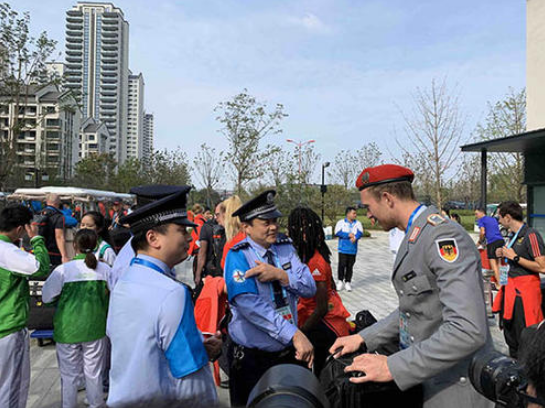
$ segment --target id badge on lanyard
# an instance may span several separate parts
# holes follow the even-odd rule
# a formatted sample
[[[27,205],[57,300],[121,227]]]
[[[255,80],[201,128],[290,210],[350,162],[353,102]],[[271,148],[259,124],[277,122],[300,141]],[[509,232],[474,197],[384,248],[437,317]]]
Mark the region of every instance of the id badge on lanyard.
[[[286,320],[288,320],[291,324],[295,324],[295,321],[293,313],[291,309],[285,288],[282,287],[282,296],[286,304],[282,306],[275,308],[275,311]],[[277,255],[272,251],[270,252],[273,253],[274,257],[275,266],[280,269],[282,269]],[[274,289],[271,282],[270,289],[272,302],[276,305]],[[262,259],[257,252],[252,248],[255,254],[258,259]],[[265,260],[267,264],[268,262]]]
[[[508,284],[508,273],[510,268],[509,265],[500,265],[499,271],[500,273],[500,285],[504,286]],[[526,224],[523,224],[519,229],[515,235],[513,237],[507,246],[507,248],[511,248],[513,246],[517,239],[520,232],[524,226]],[[505,258],[505,262],[507,263],[507,258]]]

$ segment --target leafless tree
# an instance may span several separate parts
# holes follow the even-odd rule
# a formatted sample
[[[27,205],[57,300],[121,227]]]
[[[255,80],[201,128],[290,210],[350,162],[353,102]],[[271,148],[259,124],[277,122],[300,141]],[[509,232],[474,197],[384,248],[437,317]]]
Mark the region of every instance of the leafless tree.
[[[193,161],[194,166],[197,177],[199,179],[206,190],[206,196],[208,205],[211,205],[212,193],[214,189],[220,181],[223,167],[222,165],[224,153],[222,152],[217,153],[216,149],[204,143],[200,146],[200,150],[196,155]]]
[[[451,92],[447,87],[446,79],[438,83],[434,78],[429,89],[422,89],[418,88],[413,96],[414,105],[409,115],[401,111],[404,120],[406,138],[402,141],[396,138],[396,142],[403,153],[414,155],[424,160],[423,170],[431,175],[433,186],[433,197],[437,206],[441,207],[443,203],[443,189],[447,180],[452,177],[451,171],[457,160],[460,153],[459,147],[463,136],[464,123],[459,106],[459,97],[455,90]]]
[[[331,172],[334,180],[338,181],[342,183],[346,189],[353,185],[357,177],[359,168],[357,155],[351,151],[347,150],[342,150],[334,157],[333,167]]]

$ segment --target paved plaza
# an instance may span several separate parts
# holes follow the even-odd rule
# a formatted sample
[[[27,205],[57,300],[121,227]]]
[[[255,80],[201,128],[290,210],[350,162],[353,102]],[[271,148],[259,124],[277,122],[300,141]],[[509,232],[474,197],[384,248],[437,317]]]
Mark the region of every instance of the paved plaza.
[[[359,310],[369,309],[377,319],[383,318],[397,307],[397,298],[390,281],[393,258],[389,250],[387,233],[380,231],[372,231],[372,237],[360,240],[359,249],[354,271],[352,292],[340,291],[341,296],[346,307],[354,316]],[[56,360],[55,349],[53,345],[38,347],[36,341],[32,339],[30,356],[32,366],[30,394],[28,404],[28,408],[55,408],[60,407],[60,378]],[[502,333],[497,329],[497,325],[494,319],[489,320],[496,348],[505,353],[506,349]],[[191,283],[190,271],[186,263],[177,269],[179,278],[187,283]],[[337,241],[331,240],[330,245],[333,252],[332,264],[334,276],[336,276],[337,264]],[[228,402],[228,393],[222,389],[218,389],[221,401]],[[83,398],[85,393],[80,391],[78,408],[84,408]]]

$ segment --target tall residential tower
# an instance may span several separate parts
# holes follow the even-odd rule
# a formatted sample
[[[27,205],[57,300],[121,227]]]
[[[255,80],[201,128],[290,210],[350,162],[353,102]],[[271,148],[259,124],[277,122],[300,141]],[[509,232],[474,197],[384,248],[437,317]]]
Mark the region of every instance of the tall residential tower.
[[[109,135],[109,151],[122,164],[126,158],[127,146],[128,87],[128,44],[129,26],[121,10],[111,3],[93,2],[80,2],[66,13],[66,63],[65,70],[66,86],[80,95],[84,118],[92,117],[106,124]]]
[[[143,160],[148,163],[150,158],[153,150],[154,128],[154,115],[151,113],[145,113],[144,117],[143,134]]]
[[[131,73],[129,75],[128,112],[127,147],[127,158],[143,159],[143,142],[144,108],[144,82],[142,74],[135,75]]]

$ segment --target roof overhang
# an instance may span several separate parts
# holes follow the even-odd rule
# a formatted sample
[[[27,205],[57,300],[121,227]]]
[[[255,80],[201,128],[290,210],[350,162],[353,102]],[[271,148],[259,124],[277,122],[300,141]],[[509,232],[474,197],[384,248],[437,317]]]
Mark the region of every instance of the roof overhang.
[[[491,152],[508,152],[529,153],[539,151],[545,152],[545,128],[544,128],[512,136],[475,143],[462,146],[461,148],[463,152],[480,152],[484,151]]]

